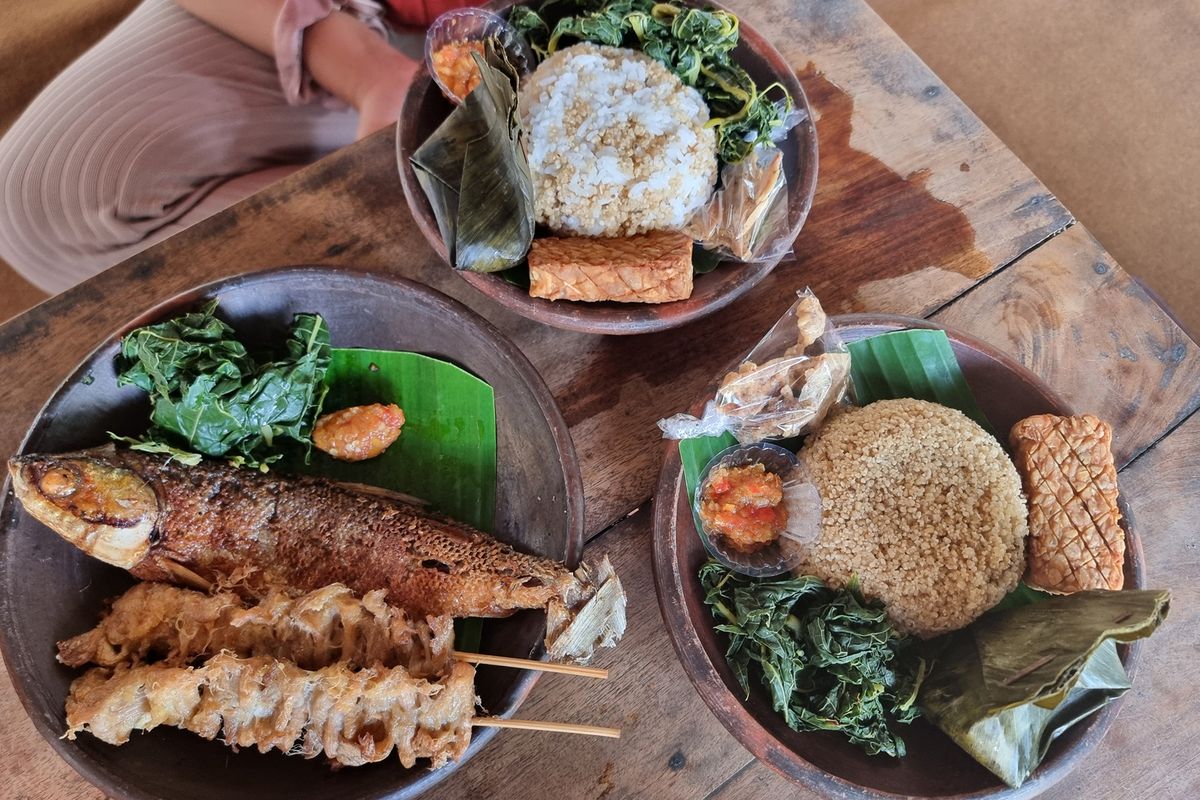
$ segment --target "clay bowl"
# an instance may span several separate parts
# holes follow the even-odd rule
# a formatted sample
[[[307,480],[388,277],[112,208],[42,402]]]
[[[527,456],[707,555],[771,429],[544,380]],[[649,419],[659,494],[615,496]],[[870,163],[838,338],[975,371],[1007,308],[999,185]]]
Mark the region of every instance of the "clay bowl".
[[[482,293],[520,315],[559,328],[597,334],[637,334],[671,329],[711,314],[738,299],[765,278],[777,264],[779,260],[748,265],[724,263],[705,275],[696,275],[693,295],[686,300],[658,305],[553,301],[530,297],[526,289],[511,284],[498,275],[458,271],[459,275]],[[796,239],[811,208],[817,174],[817,136],[807,97],[787,62],[762,34],[742,23],[740,44],[734,53],[735,61],[744,67],[760,87],[779,81],[793,98],[797,107],[806,111],[805,120],[796,126],[781,144],[789,196],[788,221],[790,241]],[[409,89],[397,129],[396,142],[398,169],[412,214],[431,247],[446,261],[448,255],[430,206],[415,177],[409,158],[453,109],[423,67]],[[501,0],[486,7],[501,12],[515,3]],[[718,3],[684,0],[684,4],[720,8]]]
[[[677,446],[669,442],[655,498],[653,560],[659,603],[678,656],[701,696],[729,731],[761,761],[784,776],[830,798],[1028,798],[1037,795],[1065,776],[1100,741],[1118,713],[1121,700],[1112,703],[1056,740],[1040,767],[1020,789],[1011,789],[967,755],[937,729],[921,720],[901,730],[909,755],[900,760],[869,756],[834,733],[798,733],[789,729],[772,709],[768,695],[757,686],[746,702],[724,658],[726,639],[716,632],[695,573],[708,557],[697,535],[687,498]],[[987,344],[947,330],[955,352],[975,396],[996,430],[1007,431],[1017,420],[1036,413],[1072,413],[1069,405],[1034,374]],[[939,327],[922,320],[880,315],[847,315],[833,320],[847,342],[898,329]],[[1130,523],[1128,509],[1122,505],[1126,538],[1125,586],[1144,588],[1144,566],[1140,542]],[[1131,679],[1136,669],[1139,646],[1121,646],[1121,658]]]
[[[121,333],[193,308],[206,298],[219,296],[221,313],[252,346],[255,337],[279,342],[295,311],[317,311],[328,319],[333,345],[412,350],[455,362],[490,383],[496,389],[498,436],[497,535],[521,550],[574,563],[582,548],[583,500],[578,462],[565,424],[546,386],[525,357],[488,322],[453,300],[416,283],[346,270],[300,267],[241,276],[191,290],[121,326],[69,377],[41,411],[20,452],[58,452],[102,444],[109,430],[132,434],[145,429],[149,407],[141,391],[115,385],[114,361]],[[135,735],[128,744],[115,748],[83,733],[74,741],[64,740],[64,703],[70,681],[80,673],[55,662],[55,642],[94,626],[106,600],[134,583],[129,574],[84,555],[27,515],[6,487],[0,528],[0,642],[8,671],[36,728],[78,772],[109,795],[120,798],[190,800],[255,797],[261,800],[412,798],[451,773],[454,764],[432,773],[423,764],[406,771],[395,757],[371,766],[333,770],[323,761],[244,750],[236,754],[221,744],[168,728]],[[545,619],[540,612],[525,612],[483,624],[482,651],[519,657],[538,656]],[[509,717],[532,688],[537,673],[484,667],[478,671],[476,690],[488,711]],[[476,754],[494,737],[495,729],[477,728],[466,757]]]

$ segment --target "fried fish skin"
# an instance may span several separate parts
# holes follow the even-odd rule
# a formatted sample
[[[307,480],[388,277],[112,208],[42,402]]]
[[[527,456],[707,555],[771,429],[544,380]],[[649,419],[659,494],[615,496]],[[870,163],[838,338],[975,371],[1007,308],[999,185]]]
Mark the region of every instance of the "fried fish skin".
[[[1025,580],[1030,586],[1050,592],[1063,594],[1092,589],[1120,590],[1123,586],[1125,550],[1124,533],[1120,526],[1116,469],[1111,449],[1112,427],[1093,415],[1063,416],[1044,414],[1022,419],[1011,429],[1010,440],[1029,501],[1028,569]]]
[[[431,758],[434,769],[461,757],[469,744],[476,701],[473,666],[455,661],[446,675],[436,680],[416,679],[401,667],[352,669],[342,662],[312,672],[270,657],[241,658],[222,652],[195,668],[158,664],[92,670],[73,681],[66,704],[68,740],[83,730],[112,745],[125,744],[134,730],[147,731],[162,725],[185,729],[210,740],[219,737],[233,748],[254,747],[263,753],[274,749],[311,758],[321,754],[344,767],[383,761],[394,749],[403,766],[412,768],[417,758]]]
[[[179,564],[208,582],[252,570],[251,580],[265,586],[280,585],[308,592],[340,582],[359,594],[386,588],[388,601],[416,615],[499,617],[524,608],[542,608],[556,600],[572,607],[586,586],[560,563],[521,553],[483,533],[390,496],[366,492],[318,478],[264,474],[209,460],[191,468],[163,456],[109,446],[72,454],[20,456],[8,462],[15,495],[30,514],[87,553],[129,571],[143,580],[179,582]]]

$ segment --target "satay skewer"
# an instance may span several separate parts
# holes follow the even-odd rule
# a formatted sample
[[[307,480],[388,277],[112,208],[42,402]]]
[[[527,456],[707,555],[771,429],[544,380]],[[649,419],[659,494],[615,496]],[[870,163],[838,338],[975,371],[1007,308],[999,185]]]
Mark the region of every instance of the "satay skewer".
[[[516,668],[549,673],[563,674],[601,679],[606,679],[610,676],[607,669],[494,655],[482,654],[454,650],[450,652],[453,658],[475,664]],[[178,581],[183,584],[201,591],[210,592],[215,588],[213,583],[205,579],[183,565],[168,559],[164,559]]]
[[[406,644],[392,621],[363,613],[361,604],[346,600],[350,589],[335,585],[288,601],[271,595],[244,611],[236,622],[218,616],[211,606],[221,596],[211,594],[216,587],[181,566],[175,576],[201,588],[201,593],[164,584],[140,583],[115,600],[96,630],[60,643],[60,662],[73,666],[95,663],[112,667],[117,662],[96,660],[102,652],[111,655],[165,652],[168,661],[183,663],[213,650],[228,649],[250,656],[253,652],[288,657],[287,644],[295,628],[315,639],[331,636],[334,628],[348,624],[364,626],[364,630],[349,639],[362,642],[396,639],[392,647],[354,654],[363,665],[381,657],[389,663],[426,669],[438,661],[438,654],[462,662],[602,679],[608,678],[608,669],[439,648],[416,661],[404,655]],[[424,627],[424,633],[415,637],[413,647],[424,646],[445,648],[449,641],[437,631],[428,629],[431,623],[401,616],[413,630]],[[336,657],[348,656],[333,649],[317,658],[310,652],[307,666],[322,666]],[[313,602],[337,611],[317,621],[311,614]],[[223,597],[229,608],[239,608],[240,599],[228,592]],[[173,632],[183,629],[192,631],[186,643]],[[142,638],[130,637],[132,629],[144,632]],[[298,615],[307,621],[293,624]],[[192,624],[183,625],[180,620],[191,620]],[[252,640],[257,649],[246,646]],[[156,619],[162,624],[148,624]]]
[[[452,658],[470,663],[524,669],[536,671],[602,679],[607,679],[610,673],[607,669],[518,658],[453,650],[450,654]]]
[[[565,733],[612,738],[621,738],[621,729],[567,723],[520,719],[511,719],[492,717],[481,717],[470,720],[473,727],[491,727]]]

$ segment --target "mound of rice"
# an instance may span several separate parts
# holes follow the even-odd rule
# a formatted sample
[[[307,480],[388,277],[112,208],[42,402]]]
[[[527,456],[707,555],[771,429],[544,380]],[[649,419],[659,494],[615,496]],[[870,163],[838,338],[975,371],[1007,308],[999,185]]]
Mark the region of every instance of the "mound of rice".
[[[579,43],[549,56],[521,86],[520,112],[528,138],[528,161],[533,177],[537,220],[557,232],[587,236],[628,236],[649,231],[679,229],[710,196],[718,172],[715,131],[704,128],[710,116],[702,96],[657,61],[635,50]]]
[[[823,498],[822,533],[799,571],[817,576],[832,586],[843,587],[853,574],[859,577],[864,595],[882,600],[897,629],[926,638],[966,626],[1013,589],[1023,573],[1027,517],[1019,474],[997,440],[961,412],[926,401],[904,399],[877,402],[833,416],[798,454]]]

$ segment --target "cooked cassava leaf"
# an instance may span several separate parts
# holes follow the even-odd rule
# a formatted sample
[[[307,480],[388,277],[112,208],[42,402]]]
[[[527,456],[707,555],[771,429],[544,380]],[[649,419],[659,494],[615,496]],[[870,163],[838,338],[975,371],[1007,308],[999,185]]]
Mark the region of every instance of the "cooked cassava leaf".
[[[451,264],[457,269],[495,273],[521,263],[528,252],[534,233],[533,182],[521,142],[523,134],[517,114],[516,71],[490,39],[485,45],[485,59],[473,54],[480,71],[481,82],[413,154],[411,161],[416,176],[431,205]]]
[[[165,452],[185,461],[188,453],[227,458],[239,465],[262,468],[280,457],[279,446],[284,439],[310,447],[312,426],[324,396],[324,377],[330,356],[328,327],[318,314],[295,314],[283,358],[258,365],[234,336],[234,329],[215,317],[216,299],[194,313],[132,331],[122,339],[118,385],[135,385],[150,394],[152,427],[131,447],[150,452]]]
[[[1043,600],[989,614],[938,642],[937,667],[919,690],[919,704],[925,716],[944,731],[969,754],[1011,786],[1019,787],[1040,764],[1054,738],[1131,688],[1114,645],[1149,636],[1166,617],[1170,600],[1168,591],[1091,591]]]
[[[792,107],[792,99],[778,82],[760,90],[745,70],[733,61],[732,52],[740,41],[738,16],[722,10],[707,10],[651,0],[548,0],[535,6],[515,6],[510,13],[509,22],[525,35],[534,51],[544,57],[569,44],[584,42],[637,49],[662,63],[688,85],[700,91],[710,109],[710,126],[716,128],[719,158],[728,164],[743,160],[758,144],[770,142]]]
[[[815,577],[754,579],[736,574],[713,560],[702,566],[698,576],[706,592],[705,601],[719,623],[715,628],[729,636],[726,658],[741,688],[749,696],[753,672],[768,690],[774,707],[790,727],[799,731],[829,730],[840,732],[871,755],[880,753],[897,757],[905,755],[904,741],[892,731],[892,723],[908,724],[919,716],[915,698],[925,673],[925,663],[910,640],[894,631],[880,603],[864,601],[854,584],[841,591],[829,588]]]

